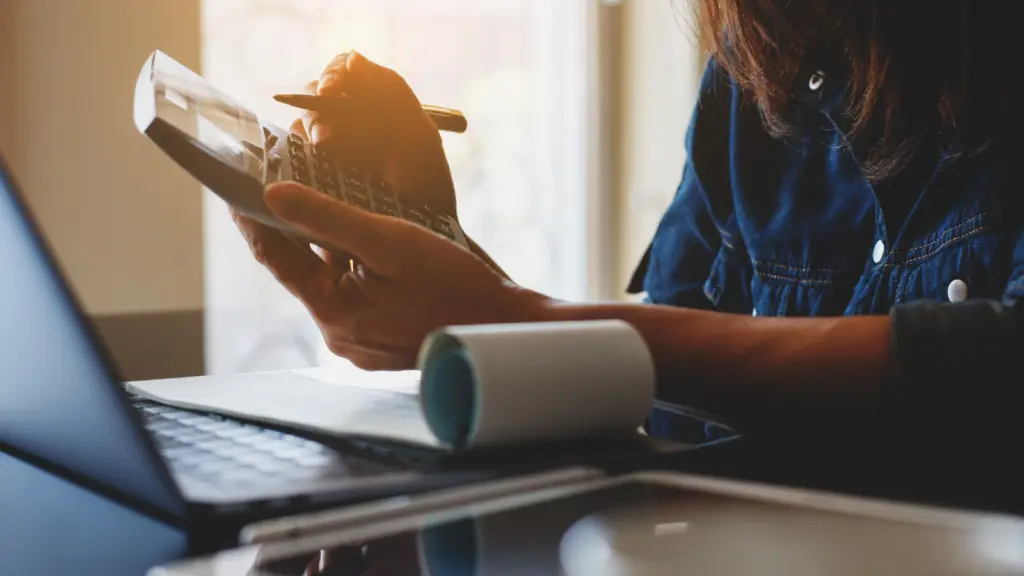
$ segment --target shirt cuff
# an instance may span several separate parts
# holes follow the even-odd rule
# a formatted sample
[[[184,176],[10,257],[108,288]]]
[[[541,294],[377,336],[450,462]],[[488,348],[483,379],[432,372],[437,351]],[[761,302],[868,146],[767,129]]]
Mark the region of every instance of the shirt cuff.
[[[899,428],[936,439],[952,434],[992,431],[993,420],[1003,418],[1013,395],[1014,355],[1024,354],[1024,343],[1021,338],[1021,308],[1016,305],[1008,306],[995,301],[977,300],[957,304],[923,301],[895,306],[890,313],[894,353],[898,374],[897,382],[887,392],[885,403],[888,418],[892,418]]]

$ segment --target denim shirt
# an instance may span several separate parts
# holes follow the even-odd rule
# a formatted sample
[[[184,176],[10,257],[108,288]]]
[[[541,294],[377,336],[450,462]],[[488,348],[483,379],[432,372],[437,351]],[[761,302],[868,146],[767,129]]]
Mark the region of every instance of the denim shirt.
[[[792,134],[783,139],[772,138],[764,129],[756,106],[742,98],[740,89],[713,60],[707,65],[686,139],[687,157],[681,182],[630,285],[630,293],[646,292],[647,302],[762,316],[820,316],[888,314],[892,307],[913,301],[960,302],[975,298],[1011,302],[1024,295],[1024,247],[1021,190],[1011,180],[1009,143],[995,142],[979,153],[926,165],[917,178],[905,178],[880,191],[863,176],[857,157],[845,143],[844,121],[839,113],[847,81],[840,69],[810,64],[798,80],[793,101]],[[669,412],[687,411],[663,404],[653,414],[649,424],[653,434],[678,437],[693,424],[666,418]]]

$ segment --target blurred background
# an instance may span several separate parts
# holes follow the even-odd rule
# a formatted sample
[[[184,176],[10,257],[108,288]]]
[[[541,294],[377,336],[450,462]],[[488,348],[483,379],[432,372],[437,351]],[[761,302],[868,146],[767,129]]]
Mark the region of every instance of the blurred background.
[[[333,364],[343,371],[348,363],[329,354],[307,312],[253,260],[221,201],[198,185],[135,130],[131,116],[134,81],[147,55],[157,48],[207,77],[259,113],[287,128],[295,113],[271,100],[272,93],[300,90],[335,54],[354,49],[404,75],[423,102],[463,110],[471,125],[467,134],[444,136],[456,184],[463,228],[521,284],[563,298],[578,300],[625,300],[628,279],[679,183],[684,157],[684,135],[704,62],[694,43],[683,0],[33,0],[0,0],[0,147],[86,309],[94,319],[128,380]]]

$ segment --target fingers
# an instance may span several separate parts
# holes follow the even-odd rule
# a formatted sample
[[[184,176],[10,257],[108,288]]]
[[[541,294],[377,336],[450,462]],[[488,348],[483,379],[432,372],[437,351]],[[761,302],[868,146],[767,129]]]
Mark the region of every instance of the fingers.
[[[383,114],[372,112],[355,112],[351,114],[341,114],[306,111],[301,117],[310,135],[310,141],[318,148],[337,158],[378,178],[384,176],[384,159],[388,151],[393,151],[394,133],[388,126],[389,119]]]
[[[320,79],[311,83],[308,87],[312,89],[311,93],[326,96],[340,96],[346,94],[346,86],[344,80],[348,72],[347,62],[351,53],[347,52],[335,56],[322,71]],[[334,115],[326,115],[310,111],[307,111],[303,116],[305,124],[314,144],[318,145],[324,142],[330,134],[332,126],[336,125],[344,119]]]
[[[279,282],[312,310],[337,305],[331,299],[336,296],[332,287],[337,284],[340,272],[327,265],[308,248],[304,248],[287,238],[279,232],[234,212],[233,218],[249,245],[255,259],[266,267]]]
[[[422,116],[422,107],[417,97],[401,75],[394,70],[370,61],[357,52],[351,52],[346,55],[340,55],[326,68],[318,86],[318,94],[336,97],[344,94],[360,102],[361,106],[372,112],[387,112],[391,115],[398,115],[404,118],[395,118],[396,122]]]
[[[315,94],[331,96],[335,96],[345,93],[340,87],[342,80],[349,70],[348,61],[354,52],[344,52],[334,57],[323,70],[320,78],[316,83]]]
[[[410,135],[431,134],[439,140],[437,130],[423,112],[419,101],[404,79],[395,71],[371,62],[356,52],[337,55],[323,71],[317,87],[317,93],[326,96],[347,95],[353,99],[357,109],[350,114],[307,113],[304,121],[314,144],[333,154],[343,157],[377,176],[382,176],[382,152],[397,141],[408,140]]]
[[[294,226],[304,233],[321,240],[333,248],[349,253],[379,276],[387,277],[397,275],[403,268],[403,261],[412,257],[411,250],[416,244],[414,238],[410,238],[410,229],[413,225],[400,220],[372,214],[333,199],[299,184],[288,182],[279,182],[268,187],[264,197],[267,205],[278,217]],[[324,263],[320,258],[316,258],[319,264]]]
[[[370,371],[411,369],[415,364],[415,353],[388,349],[379,346],[361,344],[349,339],[329,338],[325,336],[325,342],[329,350],[334,354],[350,361],[358,368]]]
[[[311,247],[317,255],[326,263],[331,266],[342,271],[355,272],[358,265],[352,255],[346,252],[338,250],[330,250],[317,246]]]

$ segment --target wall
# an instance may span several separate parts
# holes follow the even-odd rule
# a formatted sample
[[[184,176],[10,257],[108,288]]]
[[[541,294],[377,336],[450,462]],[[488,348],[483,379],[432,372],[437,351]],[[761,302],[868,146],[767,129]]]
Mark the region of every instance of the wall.
[[[172,371],[201,369],[203,285],[201,188],[135,131],[132,119],[132,94],[137,73],[149,53],[158,47],[191,67],[200,65],[200,20],[198,0],[2,0],[3,44],[0,142],[30,204],[88,312],[95,316],[119,358],[131,374],[146,376]],[[194,338],[199,338],[197,359]]]
[[[8,152],[9,144],[14,138],[12,126],[13,91],[7,83],[3,81],[11,67],[10,63],[13,56],[10,39],[10,23],[8,3],[0,3],[0,151]]]

